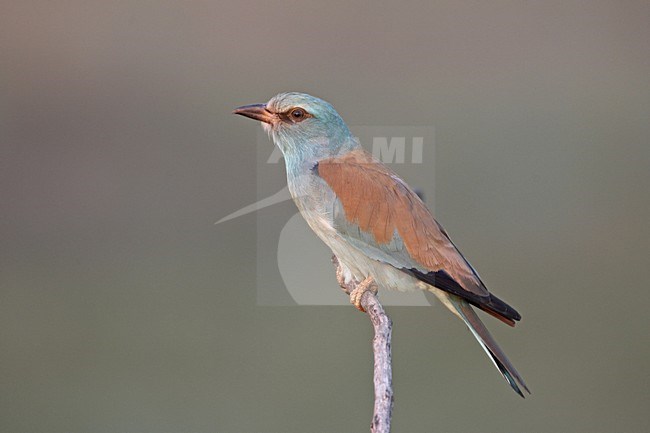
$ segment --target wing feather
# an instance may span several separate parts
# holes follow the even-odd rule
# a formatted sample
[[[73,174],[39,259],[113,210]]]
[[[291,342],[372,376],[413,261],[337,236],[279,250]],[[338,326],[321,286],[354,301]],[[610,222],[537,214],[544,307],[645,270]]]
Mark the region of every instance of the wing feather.
[[[402,266],[391,264],[423,281],[440,289],[461,297],[512,326],[521,317],[514,309],[490,293],[472,267],[460,252],[417,195],[391,170],[363,150],[355,150],[343,156],[322,160],[315,166],[315,172],[332,188],[343,211],[344,224],[356,226],[361,233],[355,234],[355,230],[348,231],[347,235],[352,236],[354,245],[367,244],[369,251],[383,251],[378,260],[395,253],[394,248],[398,243],[416,266]],[[401,241],[396,244],[395,237]]]

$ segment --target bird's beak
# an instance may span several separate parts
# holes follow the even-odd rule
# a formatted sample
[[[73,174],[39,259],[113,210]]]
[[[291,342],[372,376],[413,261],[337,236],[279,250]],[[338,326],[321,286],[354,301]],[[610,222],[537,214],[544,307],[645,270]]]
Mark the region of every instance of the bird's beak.
[[[272,124],[274,117],[273,113],[272,113],[266,109],[266,104],[253,104],[239,107],[233,110],[233,114],[237,114],[240,115],[269,124]]]

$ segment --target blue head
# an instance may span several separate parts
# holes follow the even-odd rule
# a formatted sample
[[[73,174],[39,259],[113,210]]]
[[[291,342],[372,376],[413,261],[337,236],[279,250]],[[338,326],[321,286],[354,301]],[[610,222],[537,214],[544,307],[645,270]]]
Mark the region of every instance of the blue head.
[[[336,155],[353,149],[360,146],[340,116],[330,104],[323,100],[304,93],[289,92],[276,95],[268,103],[249,105],[237,108],[233,113],[261,121],[262,125],[285,156],[288,164],[290,160],[299,161],[316,160]]]

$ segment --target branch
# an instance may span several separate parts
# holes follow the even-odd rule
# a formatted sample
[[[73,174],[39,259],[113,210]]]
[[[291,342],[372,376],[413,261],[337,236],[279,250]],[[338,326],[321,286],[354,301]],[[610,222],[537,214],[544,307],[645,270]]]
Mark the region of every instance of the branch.
[[[392,414],[393,401],[392,378],[391,339],[392,322],[385,312],[380,302],[372,291],[366,290],[361,297],[360,303],[369,316],[374,329],[373,347],[374,359],[374,411],[371,426],[371,433],[389,433]],[[342,277],[342,271],[337,257],[333,255],[332,262],[336,268],[337,280],[343,289],[349,296],[359,283],[358,281],[351,281],[346,283]]]

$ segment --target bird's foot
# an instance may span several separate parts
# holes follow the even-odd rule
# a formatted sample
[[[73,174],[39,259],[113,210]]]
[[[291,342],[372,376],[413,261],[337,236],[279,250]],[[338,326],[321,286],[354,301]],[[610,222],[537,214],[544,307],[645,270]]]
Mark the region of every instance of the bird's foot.
[[[350,293],[350,303],[354,305],[358,310],[365,313],[365,310],[361,304],[362,297],[365,292],[370,292],[376,295],[378,291],[378,288],[372,276],[368,276],[368,277],[357,285]]]
[[[343,269],[337,257],[334,254],[332,257],[332,262],[336,269],[335,273],[337,281],[340,287],[345,293],[349,295],[356,285],[354,280],[346,281]]]
[[[338,283],[343,291],[350,296],[350,303],[354,305],[360,312],[366,312],[361,303],[363,294],[368,291],[376,295],[378,291],[378,287],[372,276],[368,276],[366,279],[359,283],[358,283],[353,279],[347,282],[342,267],[340,263],[335,255],[332,258],[332,262],[336,268],[336,278]]]
[[[347,285],[345,279],[345,278],[342,267],[339,265],[338,260],[335,256],[333,260],[336,259],[336,270],[335,275],[336,273],[336,279],[341,289],[347,292]]]

